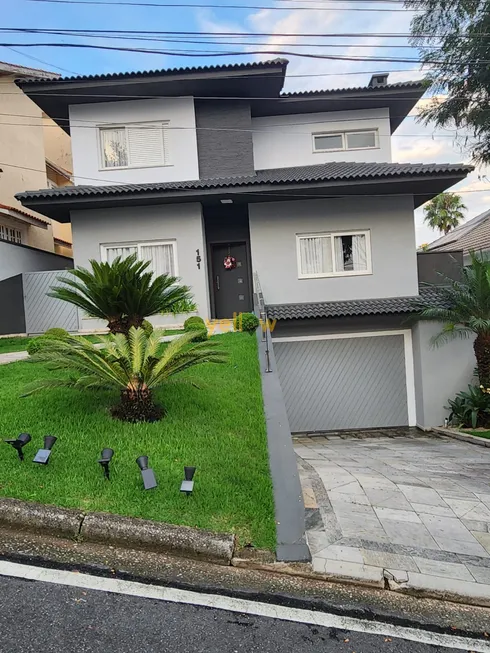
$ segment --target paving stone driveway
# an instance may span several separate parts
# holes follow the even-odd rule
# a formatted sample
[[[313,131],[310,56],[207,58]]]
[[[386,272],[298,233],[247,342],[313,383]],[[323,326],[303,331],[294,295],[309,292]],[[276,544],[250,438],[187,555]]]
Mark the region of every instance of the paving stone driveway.
[[[371,579],[393,576],[399,583],[411,582],[413,586],[446,588],[450,592],[454,585],[466,591],[490,596],[490,450],[443,437],[428,435],[414,429],[396,430],[294,438],[307,514],[307,536],[316,572]]]

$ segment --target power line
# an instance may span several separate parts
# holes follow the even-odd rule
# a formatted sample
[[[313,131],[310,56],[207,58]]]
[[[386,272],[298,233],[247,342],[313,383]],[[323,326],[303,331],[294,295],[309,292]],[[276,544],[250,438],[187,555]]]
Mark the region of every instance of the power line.
[[[50,63],[38,58],[21,52],[12,47],[8,47],[8,49],[20,55],[48,66],[51,68],[55,68],[64,72],[66,72],[74,75],[78,75],[79,73],[61,67]]]

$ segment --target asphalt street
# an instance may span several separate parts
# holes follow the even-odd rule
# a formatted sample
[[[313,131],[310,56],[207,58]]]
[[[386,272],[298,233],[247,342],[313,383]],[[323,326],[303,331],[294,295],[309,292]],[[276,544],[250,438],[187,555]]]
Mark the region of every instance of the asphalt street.
[[[372,653],[435,653],[469,649],[444,647],[385,636],[328,628],[189,604],[175,603],[166,601],[11,577],[0,576],[0,653],[42,653],[46,652],[79,653],[101,651],[105,653],[164,652],[193,653],[201,652],[224,653],[254,652],[269,653],[301,652]]]

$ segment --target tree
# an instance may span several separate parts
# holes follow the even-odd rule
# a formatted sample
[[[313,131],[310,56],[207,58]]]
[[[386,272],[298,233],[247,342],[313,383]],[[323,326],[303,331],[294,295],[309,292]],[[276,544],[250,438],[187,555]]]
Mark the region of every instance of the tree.
[[[88,389],[115,388],[120,390],[120,403],[112,408],[112,416],[130,422],[159,420],[165,413],[166,409],[153,403],[153,390],[168,381],[173,376],[191,367],[205,363],[225,363],[228,359],[226,353],[216,348],[218,343],[211,341],[193,343],[194,332],[185,334],[167,344],[160,342],[161,333],[155,332],[148,336],[143,329],[132,326],[127,336],[123,334],[111,334],[97,345],[84,338],[71,336],[47,339],[40,351],[31,357],[32,361],[46,362],[49,370],[69,370],[69,376],[39,379],[26,386],[23,397],[48,388],[59,387],[73,387],[83,390]]]
[[[111,263],[101,263],[90,259],[91,271],[82,267],[66,271],[74,278],[58,277],[63,286],[52,288],[48,296],[66,301],[80,308],[92,317],[107,320],[107,325],[111,333],[128,333],[131,326],[141,327],[145,318],[160,313],[176,313],[181,311],[184,306],[193,304],[188,286],[177,285],[178,279],[169,275],[153,276],[152,272],[146,271],[150,262],[137,260],[136,253],[124,259],[118,257]]]
[[[465,338],[475,334],[474,349],[480,383],[486,388],[490,387],[490,260],[481,253],[470,252],[471,261],[469,266],[461,266],[461,281],[455,281],[447,277],[443,277],[444,285],[433,285],[437,300],[420,300],[417,305],[419,311],[417,319],[442,322],[444,325],[441,331],[432,341],[434,345],[439,345],[457,337]]]
[[[434,99],[421,111],[420,118],[425,124],[434,121],[438,127],[455,127],[463,132],[463,145],[469,149],[476,163],[490,163],[490,68],[488,64],[490,57],[490,0],[405,0],[405,7],[422,11],[411,20],[412,44],[420,47],[421,60],[429,67],[427,82]]]
[[[461,222],[464,218],[464,211],[466,211],[466,207],[463,203],[460,196],[450,193],[441,193],[425,205],[424,210],[424,220],[431,228],[447,234]]]

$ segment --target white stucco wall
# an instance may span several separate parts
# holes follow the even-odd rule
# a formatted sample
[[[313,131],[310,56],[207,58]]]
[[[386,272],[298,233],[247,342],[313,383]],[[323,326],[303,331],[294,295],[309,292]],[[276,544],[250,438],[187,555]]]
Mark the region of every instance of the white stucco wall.
[[[182,180],[193,180],[199,178],[194,102],[192,97],[169,98],[108,102],[70,106],[70,121],[75,185],[109,185],[113,183],[152,183]],[[98,130],[99,126],[125,125],[143,122],[157,122],[169,120],[168,141],[169,165],[161,166],[118,169],[101,169]]]
[[[196,262],[196,249],[200,250],[202,257],[205,250],[204,234],[201,205],[197,203],[184,204],[84,211],[72,211],[71,215],[74,243],[74,255],[75,265],[87,267],[90,259],[101,260],[101,244],[167,240],[175,240],[177,248],[177,260],[179,275],[183,283],[191,287],[191,291],[198,306],[198,314],[205,319],[209,317],[209,304],[207,274],[205,264],[198,270]],[[106,324],[95,320],[83,319],[80,325],[80,329],[104,328]],[[152,320],[153,324],[167,325],[173,321],[167,317],[155,316]]]
[[[448,399],[453,399],[458,391],[467,390],[467,386],[472,382],[476,362],[473,350],[473,338],[463,340],[457,339],[435,348],[430,343],[432,337],[441,331],[443,325],[432,322],[418,322],[412,329],[417,425],[423,428],[443,425],[445,417],[449,417],[449,411],[445,408],[448,404]]]
[[[417,267],[413,210],[413,198],[409,196],[399,196],[395,198],[345,198],[250,204],[249,211],[252,260],[253,270],[258,272],[266,303],[300,303],[417,295],[418,291]],[[298,279],[296,243],[296,234],[342,231],[347,230],[370,230],[372,274],[359,276]]]
[[[391,141],[388,109],[372,109],[372,110],[303,114],[252,118],[254,157],[255,169],[277,168],[318,164],[334,161],[363,162],[391,162]],[[321,153],[313,151],[313,139],[312,134],[320,132],[337,132],[378,129],[379,147],[375,149],[325,152]]]

